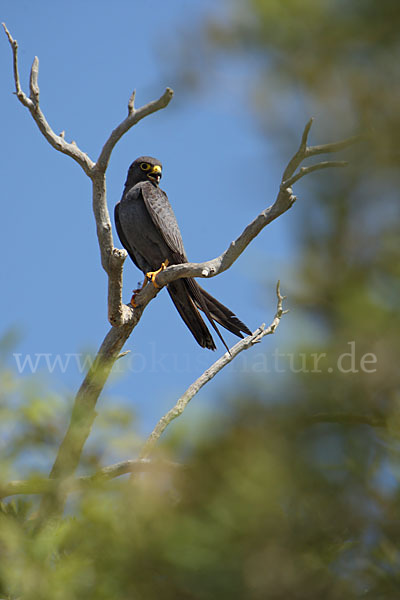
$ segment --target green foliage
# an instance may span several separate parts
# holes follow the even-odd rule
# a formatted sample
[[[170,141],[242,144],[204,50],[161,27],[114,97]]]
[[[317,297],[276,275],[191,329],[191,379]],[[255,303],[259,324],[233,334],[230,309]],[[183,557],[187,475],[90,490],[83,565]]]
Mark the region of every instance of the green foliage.
[[[280,598],[317,599],[322,595],[328,599],[357,598],[362,590],[365,598],[390,597],[377,595],[376,590],[386,589],[394,591],[399,583],[397,571],[399,557],[396,544],[398,492],[380,489],[376,481],[381,461],[387,460],[383,436],[367,427],[309,424],[301,411],[266,406],[245,397],[236,399],[234,413],[221,420],[206,424],[208,441],[193,447],[183,469],[159,467],[130,481],[122,480],[94,485],[71,498],[68,511],[74,515],[48,523],[40,532],[34,531],[35,511],[24,502],[4,505],[0,518],[0,581],[3,594],[35,600],[147,598]],[[183,433],[182,444],[188,444]]]

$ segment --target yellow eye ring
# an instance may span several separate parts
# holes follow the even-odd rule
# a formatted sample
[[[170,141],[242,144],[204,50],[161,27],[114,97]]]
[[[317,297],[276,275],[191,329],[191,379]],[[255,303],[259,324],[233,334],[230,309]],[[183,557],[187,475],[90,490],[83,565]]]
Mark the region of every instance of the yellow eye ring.
[[[140,166],[141,170],[146,171],[150,170],[151,166],[150,164],[144,162],[140,164]]]

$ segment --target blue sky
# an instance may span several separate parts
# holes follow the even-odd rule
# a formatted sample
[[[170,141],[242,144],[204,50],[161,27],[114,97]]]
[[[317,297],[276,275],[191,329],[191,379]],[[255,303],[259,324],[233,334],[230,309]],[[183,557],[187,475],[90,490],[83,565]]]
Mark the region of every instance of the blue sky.
[[[41,107],[57,134],[65,129],[67,141],[73,139],[94,161],[111,130],[125,117],[128,98],[135,88],[137,106],[160,96],[167,85],[178,89],[170,107],[142,121],[124,137],[113,152],[108,172],[107,187],[110,213],[120,197],[128,166],[138,155],[149,154],[161,159],[165,168],[162,182],[178,218],[187,253],[192,261],[203,261],[218,255],[275,196],[280,176],[273,150],[256,128],[243,95],[234,96],[235,75],[231,68],[221,87],[211,81],[206,95],[194,96],[180,92],[178,66],[169,61],[180,35],[215,10],[213,2],[192,3],[182,0],[147,3],[121,1],[115,2],[3,2],[1,18],[19,43],[20,77],[26,92],[32,57],[39,56]],[[52,149],[41,135],[28,112],[13,95],[11,51],[5,36],[0,34],[0,97],[3,144],[1,188],[2,206],[1,266],[2,292],[0,299],[2,333],[16,327],[21,337],[6,362],[14,370],[26,356],[50,355],[39,360],[37,372],[49,381],[49,386],[70,397],[76,390],[82,377],[75,356],[98,348],[108,329],[106,297],[107,281],[101,267],[92,211],[90,182],[75,162]],[[199,348],[176,312],[165,291],[151,304],[125,347],[132,352],[107,386],[98,410],[118,396],[138,414],[140,430],[145,433],[197,376],[224,352],[220,344],[215,354]],[[292,238],[293,211],[265,230],[229,272],[203,285],[233,310],[252,329],[272,320],[275,307],[274,286],[296,246]],[[289,335],[287,321],[274,339],[268,338],[263,345],[250,351],[245,364],[229,367],[201,393],[195,402],[214,405],[222,389],[235,389],[243,380],[261,352],[271,352]],[[142,276],[127,260],[124,275],[125,301]],[[64,368],[55,367],[51,375],[45,361],[52,363],[58,355]],[[237,340],[227,332],[224,336],[230,345]],[[267,389],[272,375],[265,373]]]

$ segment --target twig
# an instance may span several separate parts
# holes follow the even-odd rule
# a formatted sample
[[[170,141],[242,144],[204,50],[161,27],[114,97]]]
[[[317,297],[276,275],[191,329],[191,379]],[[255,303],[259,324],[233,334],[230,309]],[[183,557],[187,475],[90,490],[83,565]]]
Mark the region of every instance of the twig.
[[[19,72],[18,67],[18,45],[17,41],[13,39],[4,22],[3,21],[2,25],[7,36],[9,42],[12,49],[13,55],[13,69],[14,79],[16,90],[16,94],[18,98],[25,106],[29,107],[32,102],[26,96],[22,91],[20,84]]]
[[[91,476],[83,476],[76,478],[70,478],[65,480],[42,478],[34,478],[26,480],[16,480],[0,486],[0,498],[21,494],[28,495],[50,493],[54,494],[61,486],[63,494],[79,491],[96,483],[110,480],[129,473],[134,474],[152,471],[162,468],[178,469],[183,467],[180,463],[160,459],[152,460],[151,459],[139,459],[123,461],[103,468]]]
[[[363,136],[359,135],[357,136],[353,136],[341,141],[337,142],[309,147],[306,148],[306,158],[320,154],[334,153],[345,149],[361,141]]]
[[[140,453],[140,458],[147,458],[160,437],[171,422],[176,418],[180,416],[193,397],[199,392],[202,387],[212,379],[228,364],[243,351],[248,349],[260,341],[267,335],[274,334],[280,322],[282,316],[288,312],[283,310],[282,304],[285,297],[280,294],[280,283],[279,280],[276,287],[277,301],[277,310],[274,319],[267,329],[263,323],[253,334],[241,340],[236,344],[201,375],[186,391],[178,400],[174,406],[159,420],[152,432],[147,439]]]
[[[328,168],[338,168],[347,166],[349,164],[345,161],[324,161],[317,164],[306,167],[300,167],[299,172],[283,182],[281,185],[284,189],[291,186],[301,178],[310,173],[314,171],[323,169]]]

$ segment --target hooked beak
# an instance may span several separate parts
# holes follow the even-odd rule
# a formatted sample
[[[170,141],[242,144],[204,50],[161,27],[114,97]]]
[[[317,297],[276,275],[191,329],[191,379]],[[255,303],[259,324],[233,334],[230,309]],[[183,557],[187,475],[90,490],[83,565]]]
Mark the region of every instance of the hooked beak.
[[[148,178],[152,181],[158,184],[159,183],[162,176],[162,170],[160,166],[159,165],[155,165],[148,174]]]

